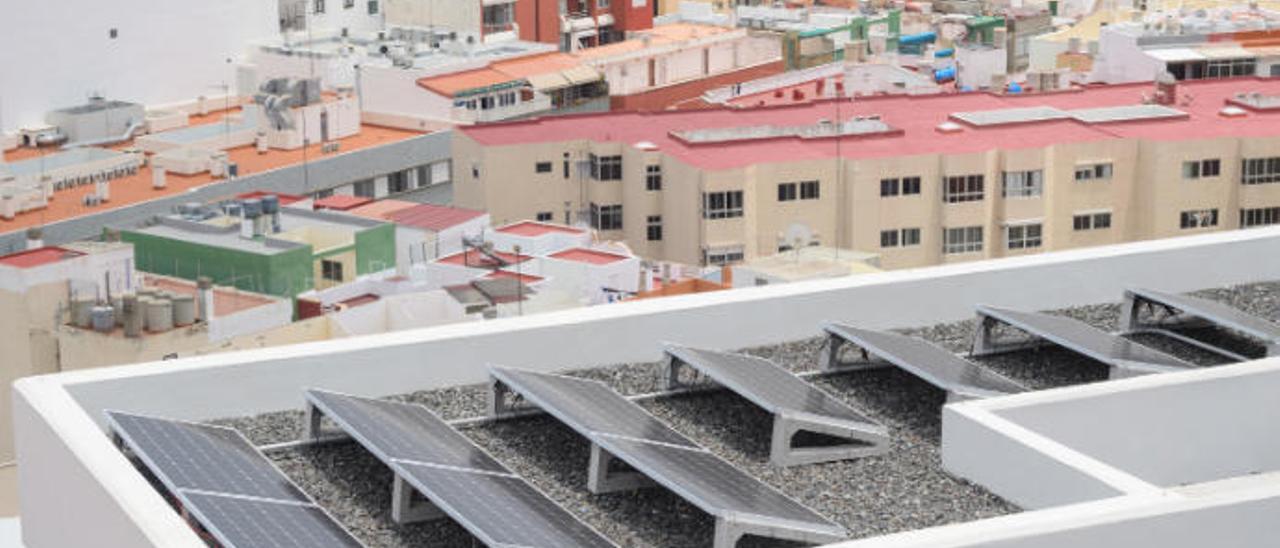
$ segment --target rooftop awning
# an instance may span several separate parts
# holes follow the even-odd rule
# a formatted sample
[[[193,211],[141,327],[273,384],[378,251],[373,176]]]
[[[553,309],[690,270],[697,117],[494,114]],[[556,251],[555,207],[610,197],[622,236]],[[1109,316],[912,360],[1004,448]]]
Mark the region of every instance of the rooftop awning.
[[[582,65],[570,68],[560,72],[568,81],[575,85],[595,82],[601,80],[601,75],[591,67]]]
[[[570,82],[559,72],[551,72],[549,73],[533,74],[526,77],[531,86],[540,91],[563,88],[569,86]]]
[[[1177,62],[1200,61],[1206,60],[1206,57],[1196,50],[1188,48],[1168,48],[1164,49],[1147,50],[1146,53],[1156,59],[1165,62]]]
[[[1239,46],[1225,46],[1223,47],[1208,47],[1199,49],[1199,53],[1208,59],[1212,60],[1217,59],[1229,59],[1252,58],[1257,55]]]

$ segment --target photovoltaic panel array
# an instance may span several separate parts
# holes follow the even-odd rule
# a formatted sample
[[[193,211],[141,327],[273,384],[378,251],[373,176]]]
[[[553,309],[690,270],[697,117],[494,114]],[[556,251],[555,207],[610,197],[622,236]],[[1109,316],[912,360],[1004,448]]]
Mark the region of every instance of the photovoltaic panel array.
[[[972,398],[988,397],[1025,391],[1021,385],[998,374],[962,358],[938,346],[923,340],[894,333],[862,329],[845,324],[829,323],[823,327],[828,334],[840,340],[854,345],[902,370],[927,382],[951,394]]]
[[[463,435],[426,408],[420,405],[365,398],[318,390],[307,390],[307,401],[383,462],[440,510],[489,547],[520,546],[544,548],[607,548],[615,545],[502,465]]]
[[[246,439],[234,429],[109,411],[107,416],[110,429],[117,437],[222,546],[229,548],[360,547],[360,543],[290,481]]]
[[[1280,325],[1216,301],[1190,296],[1142,288],[1133,288],[1126,292],[1126,298],[1173,308],[1187,315],[1197,317],[1222,327],[1236,331],[1264,341],[1269,348],[1280,346]]]
[[[597,381],[492,366],[491,373],[501,384],[562,422],[617,459],[711,515],[739,526],[756,526],[757,534],[793,539],[799,533],[809,538],[838,539],[846,535],[842,528],[699,446],[659,421],[638,405]]]
[[[1194,367],[1192,364],[1129,340],[1098,329],[1072,318],[979,305],[978,312],[981,316],[994,319],[1030,334],[1113,367],[1136,373],[1151,373],[1183,370]]]

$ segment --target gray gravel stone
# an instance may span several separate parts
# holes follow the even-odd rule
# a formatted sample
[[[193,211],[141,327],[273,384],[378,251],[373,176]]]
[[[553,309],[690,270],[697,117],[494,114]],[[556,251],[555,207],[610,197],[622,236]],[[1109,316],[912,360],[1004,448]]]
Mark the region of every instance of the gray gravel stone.
[[[842,462],[778,469],[766,463],[770,417],[734,394],[722,391],[644,400],[643,407],[722,457],[846,527],[855,539],[1018,512],[1017,508],[979,487],[947,474],[940,465],[940,411],[946,395],[910,376],[890,368],[812,378],[813,383],[883,422],[892,431],[892,449],[885,455]],[[664,489],[653,489],[597,496],[586,491],[587,442],[549,417],[542,416],[463,428],[464,433],[567,509],[621,545],[631,547],[709,546],[713,524],[709,517]],[[269,451],[268,456],[370,547],[469,546],[472,540],[464,530],[448,521],[397,526],[389,518],[391,476],[387,468],[352,442],[339,442]],[[978,363],[1037,389],[1105,380],[1106,367],[1061,349],[1045,348],[973,359]],[[480,416],[485,409],[484,386],[466,386],[406,394],[392,399],[423,404],[447,419]],[[302,415],[297,410],[216,421],[236,428],[260,445],[297,439]],[[1196,293],[1274,320],[1280,316],[1280,283],[1262,283]],[[610,365],[569,374],[600,380],[626,395],[657,391],[658,363]],[[744,350],[796,371],[812,371],[825,344],[822,337]],[[901,331],[933,341],[959,353],[968,350],[976,322],[970,320]],[[1055,311],[1109,331],[1117,328],[1118,302]],[[1144,335],[1134,340],[1209,366],[1222,361],[1190,346]],[[1194,335],[1248,349],[1250,342],[1220,330],[1201,330]],[[778,546],[761,540],[748,546]]]

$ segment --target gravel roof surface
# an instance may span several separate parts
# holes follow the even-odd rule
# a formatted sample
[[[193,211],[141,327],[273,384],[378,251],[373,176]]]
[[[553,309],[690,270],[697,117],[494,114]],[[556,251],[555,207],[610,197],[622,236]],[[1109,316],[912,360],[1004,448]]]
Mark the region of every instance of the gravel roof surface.
[[[681,432],[764,481],[846,527],[855,539],[1018,512],[1017,508],[977,486],[946,474],[940,463],[940,410],[946,394],[910,376],[893,369],[877,369],[833,376],[814,377],[810,381],[887,425],[894,442],[886,455],[824,464],[775,469],[766,462],[771,417],[737,396],[724,391],[641,400],[644,407]],[[711,541],[713,519],[665,490],[657,489],[593,496],[585,489],[589,446],[581,437],[546,416],[465,427],[463,432],[553,499],[622,546],[649,547],[708,546]],[[378,460],[350,441],[268,451],[276,464],[370,547],[470,546],[469,534],[448,520],[396,527],[389,518],[391,474]],[[977,358],[972,360],[1036,389],[1105,380],[1106,367],[1061,349],[1046,348]],[[485,408],[485,387],[477,385],[413,393],[390,398],[423,404],[447,419],[481,416]],[[1274,321],[1280,317],[1280,282],[1195,292]],[[216,421],[236,427],[260,445],[292,440],[300,434],[301,412],[291,411]],[[658,363],[611,365],[570,374],[602,380],[625,395],[657,391]],[[814,370],[825,340],[818,338],[743,350],[797,371]],[[902,331],[962,352],[967,351],[976,322],[971,320]],[[1222,358],[1165,337],[1138,335],[1133,339],[1203,366],[1224,363]],[[1120,307],[1113,303],[1055,311],[1107,330],[1116,330]],[[1221,330],[1204,328],[1179,332],[1252,356],[1261,355],[1261,346]],[[780,546],[765,540],[743,546]]]

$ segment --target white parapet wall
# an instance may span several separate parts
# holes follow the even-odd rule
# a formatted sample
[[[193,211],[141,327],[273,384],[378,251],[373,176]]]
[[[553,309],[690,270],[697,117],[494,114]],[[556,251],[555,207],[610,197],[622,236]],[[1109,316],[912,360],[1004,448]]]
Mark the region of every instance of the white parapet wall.
[[[1280,415],[1280,358],[1243,364],[1085,385],[948,405],[944,409],[942,456],[946,469],[1028,509],[1048,508],[995,519],[918,531],[839,545],[843,548],[1065,548],[1069,547],[1114,548],[1157,546],[1163,548],[1258,547],[1275,546],[1276,513],[1280,508],[1280,438],[1274,434]]]
[[[972,317],[976,302],[1034,310],[1119,300],[1125,287],[1141,284],[1174,292],[1280,278],[1280,261],[1272,258],[1280,243],[1280,227],[1215,234],[818,281],[640,301],[493,321],[445,326],[378,335],[24,379],[15,384],[15,409],[24,541],[29,548],[73,546],[202,546],[198,540],[102,433],[103,410],[114,409],[179,419],[199,420],[302,408],[302,389],[315,386],[371,397],[485,381],[485,364],[496,363],[546,371],[659,359],[662,340],[711,348],[739,348],[818,336],[820,323],[830,320],[854,321],[871,329],[920,326]],[[78,527],[65,527],[66,515],[76,515]],[[1013,517],[1030,520],[1042,512],[1031,512]],[[1003,544],[956,544],[960,546],[1007,546]],[[984,521],[969,526],[1001,527]]]

